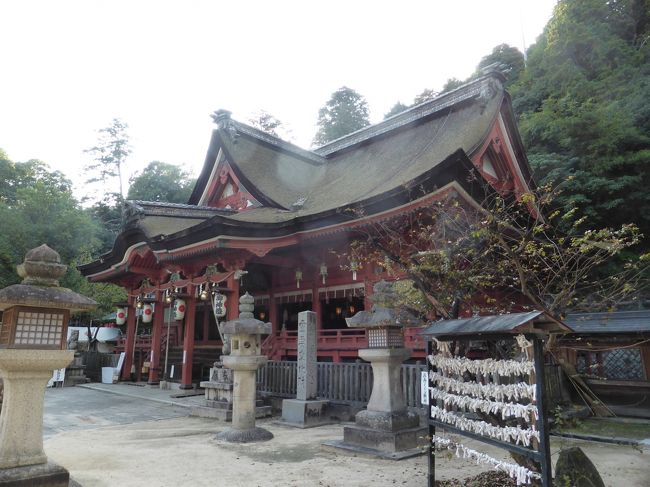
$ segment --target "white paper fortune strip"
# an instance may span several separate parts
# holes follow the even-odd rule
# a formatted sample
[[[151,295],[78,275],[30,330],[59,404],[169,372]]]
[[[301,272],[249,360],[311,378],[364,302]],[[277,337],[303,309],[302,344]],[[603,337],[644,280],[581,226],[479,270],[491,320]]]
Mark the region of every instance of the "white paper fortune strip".
[[[477,374],[497,374],[502,376],[530,374],[534,371],[534,363],[530,361],[502,360],[487,359],[479,360],[473,360],[462,357],[457,358],[443,357],[436,355],[429,355],[428,360],[434,366],[443,371],[456,374],[462,374],[466,372]]]
[[[471,420],[457,414],[446,411],[436,406],[431,406],[431,418],[463,430],[507,442],[513,442],[528,447],[534,437],[538,442],[540,438],[539,432],[535,429],[507,426],[504,427],[492,425],[482,421]]]
[[[527,399],[534,401],[536,397],[536,386],[521,382],[513,384],[481,384],[474,382],[467,382],[444,376],[437,372],[430,371],[429,375],[431,381],[436,383],[439,388],[451,393],[458,393],[468,395],[479,398],[489,399],[493,398],[498,401]]]
[[[430,397],[434,399],[441,400],[445,406],[456,406],[465,410],[475,412],[480,411],[489,414],[500,414],[503,419],[513,417],[520,418],[528,422],[531,420],[531,414],[538,420],[538,410],[536,405],[528,404],[527,405],[509,402],[493,401],[448,393],[436,388],[430,388]]]
[[[456,443],[447,438],[437,436],[433,436],[432,441],[435,446],[439,448],[445,448],[455,452],[456,456],[471,459],[479,463],[487,464],[493,466],[495,469],[507,472],[510,477],[516,480],[517,485],[526,485],[530,484],[532,479],[542,479],[540,474],[520,465],[502,461],[489,456],[486,454],[466,447],[462,444]]]

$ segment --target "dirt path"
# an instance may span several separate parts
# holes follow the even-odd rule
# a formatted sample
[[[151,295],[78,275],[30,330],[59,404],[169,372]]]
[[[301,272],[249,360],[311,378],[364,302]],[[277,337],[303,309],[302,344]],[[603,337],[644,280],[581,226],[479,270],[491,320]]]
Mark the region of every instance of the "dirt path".
[[[243,445],[222,444],[213,440],[214,434],[227,427],[222,423],[200,418],[185,417],[65,432],[49,438],[45,443],[46,452],[51,459],[69,469],[74,479],[86,487],[136,486],[141,487],[219,486],[268,487],[308,486],[339,487],[382,487],[387,486],[421,487],[426,485],[426,460],[424,456],[398,462],[351,456],[324,449],[320,446],[322,441],[342,438],[342,425],[337,425],[301,430],[279,425],[273,421],[259,422],[276,436],[271,442]],[[633,448],[582,442],[582,446],[601,472],[607,485],[613,487],[650,487],[650,469],[647,453]],[[436,465],[436,479],[462,478],[484,471],[485,467],[463,460],[440,455]],[[488,448],[485,453],[507,459],[499,450]],[[468,446],[485,448],[477,443],[465,442]],[[553,452],[561,446],[558,442],[553,444]]]

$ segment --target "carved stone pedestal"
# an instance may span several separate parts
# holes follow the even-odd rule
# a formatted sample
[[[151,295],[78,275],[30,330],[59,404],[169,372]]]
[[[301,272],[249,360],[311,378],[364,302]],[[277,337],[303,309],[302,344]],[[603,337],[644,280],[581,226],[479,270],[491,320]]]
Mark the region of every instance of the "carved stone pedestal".
[[[233,399],[233,370],[224,368],[222,362],[215,362],[214,367],[210,369],[210,380],[200,382],[200,387],[205,389],[205,400],[203,406],[196,406],[192,408],[191,415],[201,417],[213,418],[225,421],[232,421]],[[272,410],[271,406],[264,406],[261,400],[256,400],[255,415],[257,419],[272,416]]]
[[[267,362],[267,358],[263,356],[235,356],[231,355],[223,357],[224,366],[233,370],[233,396],[232,427],[216,435],[216,439],[231,442],[240,442],[265,441],[273,438],[273,434],[264,429],[255,426],[256,416],[255,412],[256,400],[256,371]]]
[[[289,426],[294,426],[300,428],[308,428],[332,423],[327,413],[329,401],[325,400],[312,400],[284,399],[282,402],[282,419],[285,424]]]
[[[334,441],[325,443],[326,445],[375,456],[392,459],[404,459],[424,453],[418,446],[425,444],[426,427],[419,427],[419,417],[415,414],[407,411],[402,391],[400,373],[401,363],[410,357],[410,350],[402,348],[359,349],[359,356],[365,360],[370,361],[373,369],[373,388],[367,409],[356,414],[354,426],[344,427],[344,441]]]
[[[29,472],[39,472],[38,476],[46,470],[47,458],[43,449],[43,416],[44,392],[48,381],[52,376],[52,371],[66,366],[73,360],[74,352],[57,350],[36,350],[2,349],[0,353],[0,371],[4,384],[4,398],[2,410],[0,414],[0,469],[11,469],[11,471],[0,470],[0,474],[10,477],[29,479]],[[44,465],[38,469],[19,469],[34,465]],[[56,478],[61,477],[62,467],[58,467]]]

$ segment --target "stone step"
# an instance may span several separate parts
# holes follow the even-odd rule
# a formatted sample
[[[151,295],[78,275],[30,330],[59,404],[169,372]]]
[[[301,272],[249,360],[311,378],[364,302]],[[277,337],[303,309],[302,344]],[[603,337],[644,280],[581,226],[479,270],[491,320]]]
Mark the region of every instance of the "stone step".
[[[190,415],[200,417],[213,418],[225,421],[232,421],[232,409],[226,409],[214,407],[196,406],[191,409]],[[268,417],[272,416],[272,410],[271,406],[258,406],[256,409],[256,419]]]

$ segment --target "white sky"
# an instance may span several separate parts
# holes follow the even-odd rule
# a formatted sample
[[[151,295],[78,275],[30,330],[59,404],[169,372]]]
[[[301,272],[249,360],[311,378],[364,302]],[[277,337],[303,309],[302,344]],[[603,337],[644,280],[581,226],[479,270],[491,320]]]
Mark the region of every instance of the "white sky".
[[[399,100],[407,104],[425,88],[439,90],[449,77],[464,79],[473,72],[480,59],[501,42],[521,48],[534,42],[550,17],[556,0],[405,0],[397,1],[326,0],[195,1],[133,0],[0,0],[0,145],[14,162],[38,158],[72,178],[82,196],[82,169],[89,157],[82,152],[96,143],[98,128],[107,127],[115,116],[128,123],[133,150],[126,175],[155,160],[182,165],[196,175],[201,168],[213,126],[209,114],[220,107],[233,111],[233,117],[244,122],[256,110],[265,109],[289,126],[296,144],[309,148],[315,129],[318,110],[336,89],[346,84],[366,97],[375,123]]]

